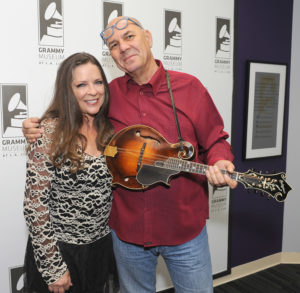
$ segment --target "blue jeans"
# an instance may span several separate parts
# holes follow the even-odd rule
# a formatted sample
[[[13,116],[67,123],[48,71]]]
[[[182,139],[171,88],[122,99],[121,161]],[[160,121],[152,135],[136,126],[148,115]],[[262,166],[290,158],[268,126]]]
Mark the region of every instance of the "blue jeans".
[[[157,259],[160,254],[163,258],[167,267],[175,289],[176,293],[213,293],[211,262],[206,227],[204,227],[200,234],[192,240],[180,245],[174,246],[159,246],[148,248],[128,243],[121,240],[117,237],[114,231],[112,231],[113,245],[120,281],[121,293],[151,293],[156,292],[156,273]]]

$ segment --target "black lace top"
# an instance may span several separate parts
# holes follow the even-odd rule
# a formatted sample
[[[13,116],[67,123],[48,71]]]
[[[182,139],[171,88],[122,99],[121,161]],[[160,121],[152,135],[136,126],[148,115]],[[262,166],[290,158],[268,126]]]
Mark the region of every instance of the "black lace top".
[[[47,284],[51,284],[60,278],[68,268],[61,256],[57,241],[61,241],[78,245],[91,243],[110,233],[108,222],[112,202],[111,177],[106,165],[104,156],[94,157],[84,153],[85,167],[74,174],[69,171],[70,161],[61,168],[55,168],[52,164],[48,155],[51,142],[51,137],[55,128],[55,120],[48,119],[41,123],[45,130],[43,137],[30,146],[28,153],[24,207],[24,214],[33,246],[35,259],[38,269]]]

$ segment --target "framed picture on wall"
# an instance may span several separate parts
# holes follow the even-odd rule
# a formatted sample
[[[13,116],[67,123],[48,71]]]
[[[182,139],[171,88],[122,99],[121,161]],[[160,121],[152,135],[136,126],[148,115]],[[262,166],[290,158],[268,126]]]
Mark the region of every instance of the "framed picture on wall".
[[[282,154],[283,129],[284,117],[285,98],[286,86],[286,79],[287,65],[285,64],[266,63],[260,62],[248,61],[248,101],[246,105],[246,113],[244,153],[244,159],[250,159],[283,155]]]

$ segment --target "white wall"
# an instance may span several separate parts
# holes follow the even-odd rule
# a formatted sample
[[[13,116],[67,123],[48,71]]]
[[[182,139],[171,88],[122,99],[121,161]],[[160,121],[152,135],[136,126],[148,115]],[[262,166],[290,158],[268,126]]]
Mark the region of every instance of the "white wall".
[[[300,190],[299,169],[300,163],[299,142],[300,144],[299,132],[300,118],[299,120],[300,98],[300,85],[299,81],[300,67],[300,36],[299,32],[300,22],[300,0],[294,0],[293,17],[292,48],[291,67],[290,90],[289,121],[287,157],[287,178],[293,189],[289,194],[288,198],[285,202],[284,217],[283,242],[283,252],[300,252],[300,235],[299,231],[300,217],[300,213],[299,209],[300,205],[300,196],[299,192]]]
[[[109,80],[120,74],[102,43],[99,34],[103,26],[104,16],[114,15],[115,9],[107,11],[105,3],[114,6],[119,3],[123,8],[123,14],[137,17],[153,34],[154,39],[153,50],[154,56],[163,61],[165,68],[187,72],[198,77],[211,94],[225,122],[226,131],[231,132],[231,116],[233,73],[234,0],[191,0],[187,1],[177,0],[163,0],[154,2],[146,0],[114,0],[110,1],[92,0],[37,0],[31,1],[17,0],[1,1],[0,6],[0,186],[0,292],[7,293],[21,292],[23,275],[22,268],[27,237],[27,233],[22,212],[25,172],[25,141],[21,131],[21,122],[28,116],[40,116],[52,96],[52,88],[58,64],[73,52],[86,51],[96,56],[100,61]],[[214,208],[215,216],[210,218],[208,226],[213,268],[213,273],[220,273],[227,269],[228,220],[224,221],[223,212],[228,216],[227,206],[223,207],[216,204]],[[163,290],[172,285],[166,277],[164,266],[158,266],[157,290]],[[218,42],[225,22],[231,36],[230,50],[225,50]],[[172,21],[174,12],[177,16],[176,19],[182,19],[180,26],[182,37],[174,38],[165,32],[176,27]],[[165,47],[165,33],[167,41]],[[225,231],[222,235],[219,230]]]

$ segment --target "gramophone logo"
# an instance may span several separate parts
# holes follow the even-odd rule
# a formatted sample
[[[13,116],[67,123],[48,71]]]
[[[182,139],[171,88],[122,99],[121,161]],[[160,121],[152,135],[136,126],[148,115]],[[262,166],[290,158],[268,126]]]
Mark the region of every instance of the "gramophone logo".
[[[17,267],[13,268],[10,268],[10,284],[11,288],[10,292],[13,293],[23,293],[24,291],[24,271],[23,267]]]
[[[123,4],[114,2],[103,1],[103,29],[105,28],[110,21],[119,16],[122,16],[123,14]],[[107,46],[103,43],[103,49],[108,50]]]
[[[105,28],[110,21],[119,16],[123,16],[123,4],[121,3],[107,1],[103,1],[103,29]],[[105,67],[106,69],[108,74],[112,74],[113,77],[117,73],[118,69],[110,55],[110,53],[107,46],[102,42],[102,49],[103,47],[102,54],[101,63],[104,69]]]
[[[22,130],[22,122],[28,117],[27,104],[27,85],[17,85],[13,84],[5,85],[1,85],[2,107],[2,138],[23,137]]]
[[[181,12],[177,11],[165,10],[164,21],[165,19],[164,30],[164,49],[163,64],[167,69],[171,70],[182,71],[182,21]]]
[[[165,54],[170,54],[181,55],[182,43],[181,19],[181,12],[165,10],[165,50]]]
[[[64,30],[63,29],[62,4],[62,0],[39,0],[39,45],[44,46],[53,46],[60,47],[64,45],[63,40],[63,34]]]
[[[216,57],[219,58],[225,58],[229,59],[231,56],[231,47],[230,26],[230,19],[221,18],[217,18],[216,21]]]
[[[216,44],[215,55],[215,60],[214,71],[220,73],[231,73],[232,71],[232,64],[231,60],[232,56],[231,51],[231,38],[230,23],[230,19],[226,18],[216,17],[216,33],[215,40]]]

